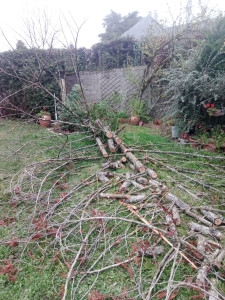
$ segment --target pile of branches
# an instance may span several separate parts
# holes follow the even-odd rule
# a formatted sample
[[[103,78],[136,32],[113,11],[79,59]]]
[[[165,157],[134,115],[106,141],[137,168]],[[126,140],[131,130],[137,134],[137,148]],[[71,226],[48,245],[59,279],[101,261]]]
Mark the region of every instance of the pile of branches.
[[[61,294],[61,299],[155,299],[173,299],[186,287],[191,291],[195,291],[200,298],[225,299],[217,283],[223,281],[223,264],[225,253],[223,246],[224,240],[224,218],[217,210],[209,207],[194,209],[179,197],[171,192],[165,182],[159,180],[156,172],[145,164],[146,159],[137,158],[134,152],[140,150],[126,146],[116,132],[112,131],[99,120],[92,123],[90,119],[80,129],[84,135],[83,139],[90,140],[92,144],[84,147],[78,147],[80,139],[75,140],[72,150],[65,149],[65,144],[55,146],[59,149],[58,157],[29,164],[12,178],[11,183],[12,196],[11,205],[19,210],[15,219],[6,218],[3,222],[8,223],[18,221],[15,231],[0,242],[4,244],[22,245],[20,258],[10,262],[12,271],[9,276],[16,276],[15,265],[23,262],[24,255],[40,247],[43,256],[53,253],[52,262],[66,265],[68,269],[62,275],[65,279]],[[113,271],[114,280],[122,285],[111,294],[99,293],[100,285]],[[181,228],[183,216],[192,218],[185,228]],[[163,168],[166,164],[149,156],[152,164],[159,163]],[[19,208],[24,204],[27,210],[26,218]],[[128,282],[122,284],[119,279],[128,276]],[[196,200],[196,195],[186,190]],[[171,172],[179,172],[169,166]],[[185,174],[187,180],[195,180]],[[214,159],[224,160],[223,156]],[[72,179],[68,184],[67,177]],[[24,231],[21,235],[21,225]],[[206,186],[209,190],[213,186]]]

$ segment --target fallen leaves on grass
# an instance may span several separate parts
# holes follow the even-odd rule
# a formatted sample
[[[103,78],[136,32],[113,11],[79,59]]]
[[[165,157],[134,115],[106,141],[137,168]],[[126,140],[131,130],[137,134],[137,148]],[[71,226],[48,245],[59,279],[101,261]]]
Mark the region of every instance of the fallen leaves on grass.
[[[165,299],[167,294],[167,292],[166,291],[162,291],[158,293],[157,298],[160,299]],[[178,290],[176,290],[170,295],[169,300],[170,300],[174,299],[178,294]]]
[[[11,261],[7,261],[6,263],[5,261],[5,264],[0,266],[0,275],[4,275],[4,274],[8,275],[9,281],[10,282],[14,282],[16,281],[15,274],[17,271],[17,270],[14,265],[13,265]]]
[[[7,217],[2,220],[0,220],[0,225],[2,226],[6,226],[12,223],[16,218],[14,217]]]

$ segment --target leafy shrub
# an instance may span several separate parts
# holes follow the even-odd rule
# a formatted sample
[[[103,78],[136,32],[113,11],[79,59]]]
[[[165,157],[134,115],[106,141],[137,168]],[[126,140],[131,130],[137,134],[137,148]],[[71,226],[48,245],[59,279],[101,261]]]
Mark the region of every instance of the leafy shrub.
[[[164,72],[164,81],[165,91],[164,96],[169,100],[164,104],[170,106],[170,112],[178,118],[178,125],[181,131],[185,131],[187,132],[194,128],[197,124],[204,123],[213,124],[214,120],[210,117],[205,108],[206,104],[210,103],[211,107],[222,108],[225,106],[225,100],[224,96],[225,92],[225,52],[224,37],[225,18],[219,18],[212,27],[211,31],[206,40],[200,43],[195,49],[191,49],[185,57],[181,56],[176,58],[170,68]],[[214,49],[212,46],[211,41],[214,41]],[[221,21],[224,25],[224,27],[221,26]],[[219,122],[223,122],[222,118]],[[220,34],[220,40],[218,37]]]
[[[61,106],[59,109],[58,118],[62,121],[73,123],[74,123],[74,125],[68,124],[63,124],[62,127],[63,130],[67,130],[72,131],[75,129],[76,125],[77,124],[81,123],[81,121],[86,119],[87,117],[87,112],[85,107],[84,106],[83,98],[82,97],[81,90],[79,85],[74,85],[71,92],[68,94],[64,103],[65,107]]]
[[[120,105],[122,101],[123,100],[122,95],[117,92],[114,92],[110,97],[106,99],[102,99],[99,103],[94,103],[91,110],[91,116],[93,120],[100,119],[104,121],[106,123],[110,125],[113,130],[117,129],[119,124],[118,119],[119,118],[124,117],[124,115],[127,117],[126,113],[122,112],[119,112],[120,108]]]

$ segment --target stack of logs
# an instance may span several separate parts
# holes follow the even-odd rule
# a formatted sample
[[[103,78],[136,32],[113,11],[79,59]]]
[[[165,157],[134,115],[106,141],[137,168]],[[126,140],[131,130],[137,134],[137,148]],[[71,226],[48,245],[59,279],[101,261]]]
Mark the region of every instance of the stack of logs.
[[[192,222],[188,224],[189,231],[192,235],[197,237],[197,247],[181,239],[179,240],[187,249],[191,249],[203,256],[201,265],[198,269],[196,280],[196,284],[200,287],[205,287],[208,280],[207,276],[213,264],[221,267],[221,265],[225,257],[225,251],[219,243],[223,238],[223,234],[215,227],[225,224],[224,218],[220,215],[209,211],[205,209],[200,209],[200,214],[195,210],[176,196],[170,192],[168,187],[156,179],[157,173],[144,165],[137,158],[114,132],[113,132],[98,119],[96,123],[97,130],[102,131],[107,139],[108,147],[111,153],[115,153],[119,149],[122,154],[122,158],[113,162],[110,160],[102,165],[102,171],[98,172],[97,176],[100,181],[104,183],[108,182],[110,177],[116,177],[121,183],[117,193],[101,193],[100,198],[117,199],[126,205],[139,217],[139,209],[151,207],[156,207],[162,211],[166,211],[166,223],[173,236],[173,242],[177,245],[178,241],[176,226],[180,225],[180,212],[184,213],[190,217],[205,225]],[[123,175],[105,171],[109,169],[125,168],[125,162],[134,173],[127,173]],[[145,251],[144,255],[155,254],[161,254],[163,251],[163,247],[152,247]],[[99,137],[96,137],[96,141],[104,158],[108,158],[109,156]],[[172,205],[167,209],[160,204],[165,199]],[[158,199],[157,203],[147,203],[149,199]],[[212,296],[211,299],[216,299],[218,298]],[[135,189],[138,191],[131,194]],[[210,236],[214,240],[209,239]],[[133,189],[130,191],[130,186]],[[210,293],[213,295],[213,291]]]

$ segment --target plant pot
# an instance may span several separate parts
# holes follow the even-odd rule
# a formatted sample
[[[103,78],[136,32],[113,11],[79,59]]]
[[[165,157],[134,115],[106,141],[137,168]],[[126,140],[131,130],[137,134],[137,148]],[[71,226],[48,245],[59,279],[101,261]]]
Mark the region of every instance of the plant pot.
[[[200,148],[201,146],[201,144],[196,140],[190,138],[190,141],[192,148]]]
[[[119,122],[123,124],[130,124],[131,123],[131,119],[129,118],[119,118]]]
[[[172,139],[173,138],[178,138],[178,131],[176,127],[177,126],[171,126]]]
[[[51,116],[47,115],[43,115],[42,118],[39,119],[39,122],[41,127],[47,128],[51,127]]]
[[[214,143],[212,142],[209,143],[204,145],[203,144],[203,149],[206,150],[213,152],[217,151],[216,150],[215,148],[216,148]]]
[[[140,116],[131,116],[130,121],[131,119],[130,123],[131,121],[131,125],[136,126],[138,126],[140,121]]]

